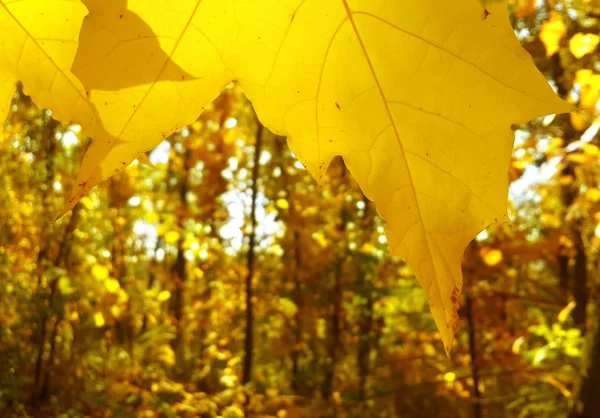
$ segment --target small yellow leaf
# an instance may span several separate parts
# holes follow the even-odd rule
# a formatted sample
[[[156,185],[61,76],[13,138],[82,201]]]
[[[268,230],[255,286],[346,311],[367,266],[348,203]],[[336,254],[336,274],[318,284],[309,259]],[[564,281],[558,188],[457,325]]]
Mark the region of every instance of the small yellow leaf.
[[[586,190],[585,196],[586,200],[591,201],[589,202],[597,203],[600,199],[600,190],[596,188],[591,188]]]
[[[522,170],[526,168],[530,163],[527,161],[519,160],[517,160],[512,162],[512,166],[517,169]]]
[[[539,365],[547,358],[548,350],[547,346],[544,347],[540,348],[539,348],[536,353],[533,359],[532,363],[535,367]]]
[[[116,293],[120,288],[120,286],[119,281],[113,278],[109,278],[105,280],[104,285],[107,290],[111,293]]]
[[[276,205],[279,209],[286,210],[289,208],[289,204],[287,200],[285,199],[279,199],[276,201]]]
[[[90,197],[86,196],[81,199],[81,203],[86,209],[90,210],[94,208],[94,202]]]
[[[372,254],[376,249],[373,245],[369,243],[366,243],[361,247],[360,252],[364,254]]]
[[[480,255],[485,264],[491,267],[495,266],[502,262],[503,258],[503,254],[501,250],[485,246],[480,249]]]
[[[279,301],[279,309],[287,318],[291,318],[295,316],[298,311],[298,307],[297,306],[291,299],[287,298],[280,298]]]
[[[109,272],[107,268],[101,265],[95,264],[92,268],[92,273],[93,277],[99,280],[103,280],[109,277]]]
[[[600,41],[600,36],[595,34],[590,33],[586,34],[580,32],[576,34],[570,39],[569,43],[569,47],[572,54],[578,59],[594,51]]]
[[[597,157],[600,152],[600,149],[596,145],[588,143],[584,143],[581,147],[582,151],[588,156],[593,157]]]
[[[521,349],[526,340],[525,339],[523,336],[519,337],[513,342],[512,346],[512,350],[513,354],[519,354],[521,351]]]
[[[174,244],[178,242],[180,236],[179,232],[175,231],[170,231],[165,234],[165,242],[168,244]]]
[[[549,153],[553,153],[557,151],[562,151],[562,150],[564,143],[564,139],[559,137],[554,137],[549,143],[546,152]]]
[[[444,374],[444,380],[449,383],[454,382],[456,378],[456,374],[452,372],[448,372]]]
[[[226,408],[223,412],[223,418],[244,418],[245,416],[244,412],[243,411],[239,406],[235,405]]]
[[[153,224],[158,223],[159,219],[160,219],[159,215],[155,212],[148,212],[145,217],[146,221]]]
[[[575,307],[576,306],[576,302],[575,301],[571,301],[561,310],[557,316],[557,319],[559,323],[564,323],[568,318],[572,311]]]
[[[570,114],[570,118],[571,124],[576,131],[584,131],[590,124],[590,122],[582,112],[571,112]]]
[[[575,83],[580,86],[579,97],[579,103],[581,108],[588,109],[594,108],[600,96],[600,74],[595,74],[589,69],[583,69],[576,72]]]
[[[151,167],[155,165],[151,162],[151,161],[146,153],[141,153],[137,158],[138,162],[143,165],[144,165]]]
[[[158,295],[158,301],[163,302],[167,300],[171,297],[171,295],[170,291],[166,290],[162,290]]]
[[[93,317],[94,321],[96,327],[101,327],[105,325],[105,320],[103,314],[100,312],[96,312]]]
[[[539,35],[540,39],[544,44],[546,48],[547,56],[551,56],[557,52],[560,48],[560,43],[564,37],[566,33],[566,28],[562,20],[558,17],[553,17],[548,21],[544,22],[540,31]]]
[[[558,177],[558,183],[564,186],[566,186],[572,184],[574,180],[574,176],[570,175],[562,175]]]
[[[542,213],[540,217],[541,224],[546,227],[549,228],[558,228],[562,225],[562,221],[561,217],[555,214],[551,213]]]
[[[170,345],[166,344],[162,344],[164,345],[159,346],[157,350],[157,359],[162,362],[168,365],[172,365],[175,364],[175,354],[173,350]]]
[[[114,318],[119,318],[122,312],[122,308],[116,305],[112,305],[110,309],[111,314],[113,317]]]
[[[587,159],[587,157],[582,153],[576,152],[574,153],[569,153],[565,158],[565,160],[578,164],[583,164]]]

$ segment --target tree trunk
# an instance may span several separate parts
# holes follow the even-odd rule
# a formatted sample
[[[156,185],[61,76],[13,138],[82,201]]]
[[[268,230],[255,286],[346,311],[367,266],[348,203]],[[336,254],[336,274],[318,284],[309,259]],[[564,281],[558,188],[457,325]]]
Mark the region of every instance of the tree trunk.
[[[579,229],[576,225],[573,229],[575,249],[576,249],[575,264],[573,272],[573,294],[576,304],[572,315],[575,325],[581,329],[583,334],[585,333],[586,325],[586,311],[588,302],[587,279],[587,257],[582,237]]]
[[[259,121],[256,137],[252,175],[251,218],[251,230],[249,240],[249,247],[247,255],[247,274],[245,280],[246,306],[245,346],[245,353],[243,365],[243,373],[242,384],[246,384],[250,382],[252,377],[253,351],[253,341],[254,325],[252,280],[254,275],[255,257],[256,231],[256,205],[258,189],[258,183],[260,156],[262,147],[262,141],[263,127]]]
[[[44,370],[43,362],[48,325],[52,312],[58,279],[54,279],[50,284],[50,292],[48,296],[46,309],[43,313],[40,322],[40,332],[35,366],[34,389],[35,396],[39,402],[43,402],[49,390],[48,384],[43,383],[48,380],[49,370]],[[76,226],[81,205],[78,202],[73,209],[68,223],[65,228],[58,252],[54,261],[54,265],[58,267],[64,266],[71,248],[71,242]],[[56,326],[51,341],[51,351],[55,343],[55,336]],[[56,324],[62,319],[57,317]],[[51,368],[52,363],[49,360],[48,364]]]
[[[359,400],[362,401],[366,400],[367,392],[367,382],[370,372],[370,367],[371,339],[370,335],[372,330],[374,301],[371,286],[368,286],[369,289],[366,296],[367,300],[364,316],[362,317],[359,329],[360,329],[359,342],[357,354],[357,358],[359,377]]]
[[[334,268],[334,282],[332,291],[333,309],[331,320],[331,338],[328,351],[329,364],[326,371],[324,381],[322,387],[322,395],[324,399],[329,399],[333,392],[338,353],[341,339],[342,293],[342,283],[343,267],[346,253],[345,249],[340,249]],[[345,232],[347,220],[347,212],[343,202],[340,212],[340,222],[337,229],[342,237]],[[342,164],[342,172],[340,176],[340,182],[343,183],[346,173],[345,165]],[[341,183],[338,193],[344,193],[344,188]]]
[[[472,307],[472,299],[470,295],[466,295],[466,316],[468,324],[469,349],[471,369],[471,374],[473,382],[473,418],[481,418],[482,416],[481,401],[481,394],[479,390],[479,373],[477,361],[477,355],[475,341],[476,333],[474,323],[474,317]]]
[[[593,329],[588,335],[588,342],[586,358],[584,364],[582,373],[570,412],[568,418],[596,418],[600,417],[600,316],[600,284],[597,280],[595,295],[595,304],[594,308],[595,314]]]
[[[180,372],[184,356],[185,339],[184,330],[184,310],[185,306],[184,295],[185,286],[188,279],[186,265],[184,242],[185,241],[183,233],[188,212],[187,207],[187,196],[189,188],[188,181],[188,171],[190,167],[190,152],[186,150],[184,156],[182,177],[179,183],[179,187],[177,191],[179,196],[179,208],[176,210],[177,214],[177,224],[180,234],[177,244],[177,253],[176,258],[171,270],[175,277],[174,290],[170,303],[173,316],[175,320],[176,330],[176,336],[171,342],[171,346],[175,354],[176,362]]]
[[[175,262],[172,267],[172,271],[175,277],[175,282],[173,296],[171,300],[171,305],[172,313],[176,323],[176,336],[171,342],[171,346],[176,355],[176,359],[180,360],[180,350],[182,349],[184,341],[183,330],[184,292],[185,284],[187,280],[186,260],[184,254],[185,251],[183,247],[184,240],[181,236],[178,241],[178,248]]]
[[[297,392],[299,388],[298,376],[299,372],[299,358],[301,350],[302,340],[301,315],[301,284],[299,274],[301,266],[300,239],[300,235],[298,231],[294,231],[294,302],[298,309],[295,315],[294,322],[294,346],[292,352],[292,389]]]

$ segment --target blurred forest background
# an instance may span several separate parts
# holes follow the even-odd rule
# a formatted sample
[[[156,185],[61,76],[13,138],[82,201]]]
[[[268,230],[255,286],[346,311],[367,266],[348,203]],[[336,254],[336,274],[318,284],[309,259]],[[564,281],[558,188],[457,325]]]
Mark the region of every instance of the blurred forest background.
[[[173,135],[148,155],[153,165],[136,163],[94,190],[69,213],[52,224],[70,189],[88,140],[78,126],[59,126],[48,111],[38,110],[22,92],[17,92],[0,140],[0,417],[298,417],[599,418],[600,410],[600,281],[598,274],[600,239],[600,0],[513,0],[510,7],[515,31],[558,94],[580,107],[577,113],[541,118],[516,129],[516,145],[509,172],[511,225],[496,225],[481,233],[464,254],[465,283],[457,339],[450,359],[444,352],[422,290],[403,260],[388,257],[384,223],[338,159],[319,187],[287,148],[286,140],[261,129],[251,107],[235,85],[229,86],[194,124]]]

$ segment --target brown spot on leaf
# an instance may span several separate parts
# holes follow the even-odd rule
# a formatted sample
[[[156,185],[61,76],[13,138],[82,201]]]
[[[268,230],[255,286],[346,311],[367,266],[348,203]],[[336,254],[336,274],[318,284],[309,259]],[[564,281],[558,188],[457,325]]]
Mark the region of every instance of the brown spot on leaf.
[[[490,12],[486,9],[485,8],[482,16],[483,20],[486,20],[490,14]]]

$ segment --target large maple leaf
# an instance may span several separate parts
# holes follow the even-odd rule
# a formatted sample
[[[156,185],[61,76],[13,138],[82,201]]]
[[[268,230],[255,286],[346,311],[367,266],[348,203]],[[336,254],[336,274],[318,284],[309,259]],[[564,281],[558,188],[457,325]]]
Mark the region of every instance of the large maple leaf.
[[[110,150],[118,141],[107,132],[99,121],[98,114],[86,95],[86,91],[79,80],[71,71],[72,64],[76,54],[82,21],[87,12],[85,6],[78,0],[0,0],[0,30],[3,34],[0,38],[0,120],[5,119],[17,82],[22,82],[25,93],[31,96],[37,107],[51,109],[54,118],[66,124],[72,122],[81,124],[89,135],[93,136],[100,148]],[[87,156],[80,177],[84,179],[79,185],[79,189],[85,188],[89,180],[90,185],[100,182],[100,178],[96,176]]]
[[[43,1],[37,0],[0,0],[0,30],[3,34],[0,38],[0,118],[4,120],[18,80],[23,82],[28,94],[32,95],[38,106],[52,109],[55,117],[68,122],[72,115],[71,108],[77,106],[77,102],[84,90],[82,85],[71,73],[71,66],[76,52],[79,32],[83,18],[87,12],[84,6],[77,1],[53,0]]]
[[[510,126],[544,114],[568,111],[570,107],[556,97],[519,43],[510,26],[505,1],[484,6],[476,0],[288,0],[284,1],[260,0],[130,0],[125,3],[89,0],[90,13],[84,24],[74,71],[82,80],[108,131],[120,140],[108,147],[99,142],[88,153],[81,182],[87,186],[73,192],[76,198],[91,185],[108,176],[177,129],[192,122],[229,81],[237,78],[255,107],[260,120],[273,131],[289,137],[290,147],[318,180],[334,155],[341,155],[368,198],[374,200],[380,214],[387,220],[391,252],[406,259],[423,285],[447,351],[453,342],[462,277],[460,267],[463,249],[476,234],[492,222],[506,221],[507,171],[513,138]],[[85,178],[92,171],[94,179]]]

